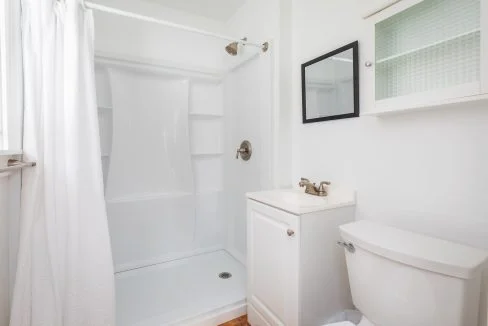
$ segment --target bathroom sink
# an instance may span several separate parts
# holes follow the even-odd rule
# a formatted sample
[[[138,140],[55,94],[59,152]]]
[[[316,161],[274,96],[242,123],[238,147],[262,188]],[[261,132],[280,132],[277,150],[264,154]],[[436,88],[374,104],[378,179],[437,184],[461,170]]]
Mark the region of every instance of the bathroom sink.
[[[296,190],[278,190],[276,191],[271,191],[262,195],[268,196],[270,200],[284,202],[288,202],[297,205],[305,207],[316,206],[322,206],[327,199],[327,197],[322,197],[314,196],[306,194],[302,191]]]
[[[336,189],[330,190],[329,195],[324,197],[316,196],[304,193],[303,189],[281,189],[277,190],[265,191],[249,193],[247,195],[248,198],[294,214],[299,215],[313,212],[330,209],[342,206],[355,205],[355,192]]]

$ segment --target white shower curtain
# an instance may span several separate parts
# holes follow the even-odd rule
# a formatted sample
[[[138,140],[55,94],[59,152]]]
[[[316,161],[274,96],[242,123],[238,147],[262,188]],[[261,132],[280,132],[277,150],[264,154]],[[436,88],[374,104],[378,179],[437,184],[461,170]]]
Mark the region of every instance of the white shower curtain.
[[[112,260],[103,191],[96,102],[93,57],[93,20],[92,13],[83,9],[79,0],[22,0],[25,98],[24,129],[24,150],[26,159],[38,162],[38,167],[24,171],[22,183],[20,247],[11,316],[11,326],[92,326],[115,325],[114,282]]]

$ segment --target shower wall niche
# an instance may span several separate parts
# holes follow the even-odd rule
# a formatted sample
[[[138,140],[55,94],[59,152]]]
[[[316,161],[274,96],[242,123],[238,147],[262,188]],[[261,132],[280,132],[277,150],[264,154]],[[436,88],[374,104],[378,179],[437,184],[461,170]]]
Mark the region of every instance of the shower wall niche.
[[[122,271],[190,256],[201,253],[224,249],[226,240],[226,222],[224,218],[223,174],[224,140],[223,86],[220,80],[213,78],[189,78],[161,73],[142,71],[104,64],[98,64],[96,68],[97,94],[99,115],[101,148],[108,217],[116,271]],[[113,89],[125,73],[136,74],[148,82],[160,83],[161,92],[166,92],[163,88],[177,85],[177,89],[169,90],[151,114],[147,110],[147,99],[141,98],[139,103],[132,101],[137,94],[137,84],[130,85],[132,91],[123,92],[126,97],[122,102],[113,98]],[[152,172],[156,178],[159,167],[168,170],[166,175],[174,175],[172,169],[182,168],[178,165],[162,167],[153,166],[147,161],[165,157],[178,155],[178,163],[184,164],[189,161],[188,175],[180,175],[175,183],[165,188],[165,181],[158,183],[150,179]],[[160,110],[176,110],[184,115],[185,121],[177,121],[177,115],[171,115],[170,122],[178,123],[178,128],[168,129],[167,121],[161,120],[160,136],[151,130],[140,130],[155,128],[155,118]],[[165,140],[170,139],[179,135],[179,148],[168,149]],[[137,144],[138,148],[122,148],[119,137],[129,137],[123,141],[128,144]],[[120,109],[127,110],[127,102],[131,102],[132,113],[121,116]],[[124,178],[134,185],[134,192],[121,182],[120,178]],[[147,129],[139,126],[147,121]],[[116,129],[124,123],[124,131]],[[117,183],[115,188],[110,183]],[[137,169],[145,169],[144,173]]]
[[[100,141],[103,176],[104,185],[106,185],[110,160],[110,156],[112,140],[113,119],[112,114],[112,102],[110,85],[107,71],[102,67],[97,67],[95,71],[96,83],[97,99],[98,115],[99,121]]]
[[[223,163],[224,147],[223,140],[224,136],[223,115],[224,110],[223,103],[223,86],[221,82],[192,81],[190,85],[190,106],[189,117],[190,121],[189,130],[196,198],[196,220],[195,245],[200,248],[207,248],[217,246],[223,248],[225,243],[225,225],[223,203]]]

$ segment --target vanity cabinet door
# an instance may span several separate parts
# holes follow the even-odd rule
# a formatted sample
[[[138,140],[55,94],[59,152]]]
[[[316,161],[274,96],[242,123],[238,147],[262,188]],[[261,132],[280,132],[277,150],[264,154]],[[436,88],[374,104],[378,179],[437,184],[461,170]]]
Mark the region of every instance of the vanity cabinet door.
[[[247,223],[248,241],[248,257],[247,261],[248,277],[248,303],[252,305],[251,310],[258,312],[249,315],[251,325],[256,326],[263,325],[263,319],[270,325],[298,325],[298,293],[299,281],[298,277],[299,259],[299,217],[248,199],[248,219]],[[259,314],[261,318],[257,318]]]

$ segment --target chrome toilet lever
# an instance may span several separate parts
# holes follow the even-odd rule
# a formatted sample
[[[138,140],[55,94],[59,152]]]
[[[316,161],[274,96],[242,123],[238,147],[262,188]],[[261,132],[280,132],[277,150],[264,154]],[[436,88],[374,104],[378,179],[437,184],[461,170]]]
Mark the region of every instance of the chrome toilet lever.
[[[353,244],[352,243],[348,243],[343,241],[337,241],[337,243],[338,245],[343,247],[351,253],[353,253],[355,252],[355,248]]]

